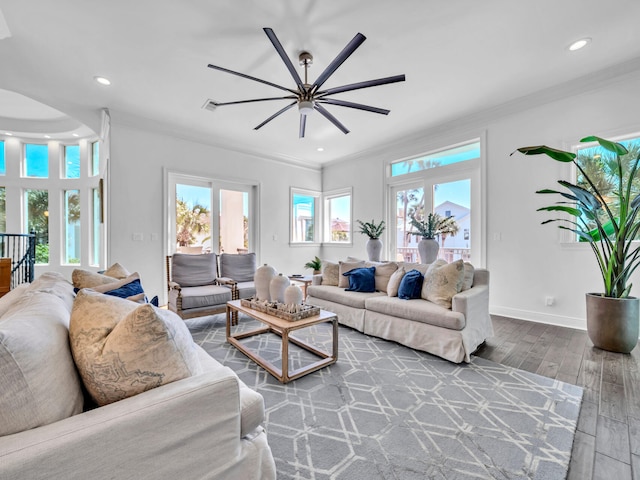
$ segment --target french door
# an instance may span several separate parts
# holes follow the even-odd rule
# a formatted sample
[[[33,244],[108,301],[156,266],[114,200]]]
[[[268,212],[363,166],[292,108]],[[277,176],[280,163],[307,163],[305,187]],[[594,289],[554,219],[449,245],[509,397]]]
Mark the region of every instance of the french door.
[[[175,173],[168,173],[167,249],[169,255],[175,252],[192,253],[244,253],[255,250],[256,242],[255,202],[257,186],[216,179],[198,177]]]

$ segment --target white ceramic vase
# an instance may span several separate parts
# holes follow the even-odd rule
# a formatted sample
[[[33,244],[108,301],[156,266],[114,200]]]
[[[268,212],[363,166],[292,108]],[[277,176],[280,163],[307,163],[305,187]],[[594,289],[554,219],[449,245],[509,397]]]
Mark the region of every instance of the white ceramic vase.
[[[303,300],[303,293],[300,287],[296,285],[292,284],[285,288],[284,295],[284,303],[288,305],[297,305],[302,304]]]
[[[270,291],[270,297],[272,302],[277,302],[284,303],[284,296],[285,290],[290,284],[288,277],[284,276],[280,273],[271,280],[269,289]]]
[[[254,283],[256,291],[256,298],[259,300],[270,300],[270,284],[272,279],[278,275],[275,268],[265,263],[263,266],[257,268],[254,277]]]
[[[421,264],[431,264],[437,259],[439,250],[439,245],[437,241],[433,239],[429,239],[423,238],[418,244],[418,248]]]
[[[383,245],[381,239],[376,239],[370,238],[367,242],[366,249],[369,261],[379,262]]]

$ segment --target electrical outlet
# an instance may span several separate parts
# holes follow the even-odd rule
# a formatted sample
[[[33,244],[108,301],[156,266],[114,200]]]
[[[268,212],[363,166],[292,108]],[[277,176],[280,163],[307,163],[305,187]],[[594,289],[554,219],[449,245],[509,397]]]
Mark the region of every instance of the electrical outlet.
[[[135,241],[143,241],[144,237],[143,233],[133,233],[132,236],[132,240]]]

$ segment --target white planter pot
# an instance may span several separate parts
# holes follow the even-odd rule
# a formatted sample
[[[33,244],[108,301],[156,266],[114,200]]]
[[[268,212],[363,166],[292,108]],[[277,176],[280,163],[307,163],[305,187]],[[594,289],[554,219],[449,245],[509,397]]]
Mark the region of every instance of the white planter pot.
[[[269,289],[270,291],[270,298],[272,302],[277,302],[284,303],[284,296],[285,290],[290,284],[288,277],[284,276],[280,273],[271,280]]]
[[[262,266],[257,268],[254,277],[254,283],[256,291],[256,298],[259,300],[264,300],[268,301],[270,298],[270,285],[271,281],[277,274],[275,268],[269,265],[265,264]]]
[[[421,264],[431,264],[437,259],[439,250],[439,245],[437,241],[433,239],[427,239],[423,238],[418,244],[418,248]]]
[[[379,263],[383,244],[380,239],[371,239],[367,240],[366,249],[369,261],[375,261]]]
[[[300,287],[292,284],[287,287],[284,292],[284,303],[288,305],[297,305],[302,304],[303,298],[303,293]]]

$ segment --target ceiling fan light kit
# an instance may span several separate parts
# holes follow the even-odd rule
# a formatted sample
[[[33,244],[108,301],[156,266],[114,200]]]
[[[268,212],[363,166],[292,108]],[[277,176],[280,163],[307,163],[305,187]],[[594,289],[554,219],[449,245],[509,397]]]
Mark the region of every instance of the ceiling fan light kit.
[[[322,105],[324,104],[333,105],[386,115],[391,111],[371,106],[327,97],[331,95],[359,89],[405,81],[405,74],[354,83],[324,90],[319,89],[329,78],[367,38],[359,32],[354,37],[317,78],[312,85],[308,80],[308,68],[313,64],[313,56],[305,50],[299,54],[299,64],[304,67],[304,83],[272,29],[264,27],[264,31],[284,63],[296,85],[295,89],[286,87],[255,77],[211,64],[207,67],[271,86],[290,93],[284,96],[252,99],[227,102],[215,102],[215,107],[238,104],[280,100],[290,100],[288,104],[253,129],[259,129],[297,104],[300,117],[299,138],[305,137],[306,118],[316,110],[345,134],[350,133],[347,128]]]

